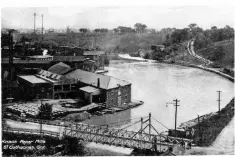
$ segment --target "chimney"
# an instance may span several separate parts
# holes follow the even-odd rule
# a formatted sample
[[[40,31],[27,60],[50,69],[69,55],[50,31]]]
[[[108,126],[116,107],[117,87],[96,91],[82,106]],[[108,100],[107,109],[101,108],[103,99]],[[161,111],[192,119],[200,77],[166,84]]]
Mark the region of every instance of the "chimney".
[[[97,87],[100,87],[100,78],[97,78]]]

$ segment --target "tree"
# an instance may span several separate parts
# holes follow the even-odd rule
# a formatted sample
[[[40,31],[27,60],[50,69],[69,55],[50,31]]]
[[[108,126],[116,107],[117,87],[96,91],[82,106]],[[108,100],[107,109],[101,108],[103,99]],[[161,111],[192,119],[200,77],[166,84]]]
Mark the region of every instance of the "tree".
[[[95,29],[94,32],[99,33],[101,30],[102,29]]]
[[[112,30],[116,33],[120,32],[119,31],[119,29],[115,28]]]
[[[135,32],[135,30],[130,27],[120,26],[117,28],[118,32],[123,33],[128,33]]]
[[[65,147],[63,152],[62,153],[63,156],[67,155],[72,156],[79,156],[77,155],[81,156],[85,155],[85,151],[84,147],[85,148],[83,144],[82,145],[81,140],[80,140],[75,137],[65,136],[63,137],[64,145]]]
[[[51,120],[52,116],[52,105],[51,105],[47,103],[43,104],[39,107],[39,109],[38,118],[47,120]]]
[[[191,23],[193,24],[189,24],[188,26],[190,30],[191,31],[198,26],[197,25],[196,23]]]
[[[88,32],[88,29],[84,28],[80,28],[79,30],[81,33],[85,33]]]
[[[141,33],[145,32],[145,31],[147,27],[145,24],[137,23],[134,25],[136,32]]]

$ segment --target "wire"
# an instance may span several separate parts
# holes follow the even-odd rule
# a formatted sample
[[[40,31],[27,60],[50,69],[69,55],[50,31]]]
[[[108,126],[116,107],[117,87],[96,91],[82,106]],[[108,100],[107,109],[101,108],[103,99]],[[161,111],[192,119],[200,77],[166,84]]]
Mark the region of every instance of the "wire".
[[[140,117],[135,117],[137,118],[133,118],[121,121],[111,122],[113,123],[108,123],[100,125],[98,126],[104,126],[112,124],[114,124],[127,121],[132,120],[139,118],[142,118]],[[145,118],[147,117],[142,117]]]
[[[152,116],[152,118],[160,124],[167,129],[170,129],[167,127],[157,120]]]

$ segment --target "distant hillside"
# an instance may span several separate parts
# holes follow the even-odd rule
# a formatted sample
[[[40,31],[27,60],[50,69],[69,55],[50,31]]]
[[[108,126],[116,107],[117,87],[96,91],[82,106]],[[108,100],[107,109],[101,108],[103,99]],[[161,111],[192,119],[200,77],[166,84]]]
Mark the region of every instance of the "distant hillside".
[[[223,68],[233,68],[234,66],[234,39],[229,39],[231,40],[225,40],[217,42],[215,42],[209,45],[205,48],[197,50],[196,49],[196,53],[206,58],[215,62],[216,66]]]

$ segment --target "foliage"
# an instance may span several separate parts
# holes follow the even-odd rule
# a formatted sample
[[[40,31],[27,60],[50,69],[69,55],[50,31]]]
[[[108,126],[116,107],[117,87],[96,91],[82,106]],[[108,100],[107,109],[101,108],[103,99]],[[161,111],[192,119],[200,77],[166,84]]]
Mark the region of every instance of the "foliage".
[[[140,33],[144,33],[147,27],[145,24],[137,23],[134,25],[136,32]]]
[[[63,139],[64,145],[65,147],[63,152],[62,153],[63,157],[65,155],[77,156],[78,155],[85,155],[85,151],[84,146],[81,141],[82,140],[77,139],[76,137],[64,136]]]
[[[84,33],[88,32],[88,29],[87,28],[81,28],[78,30],[82,33]]]
[[[94,32],[99,33],[107,33],[108,31],[108,29],[106,28],[97,28],[99,29],[95,29]]]
[[[43,104],[39,107],[39,111],[38,118],[40,118],[46,120],[51,120],[52,116],[52,105],[51,105],[47,103],[44,104]]]

